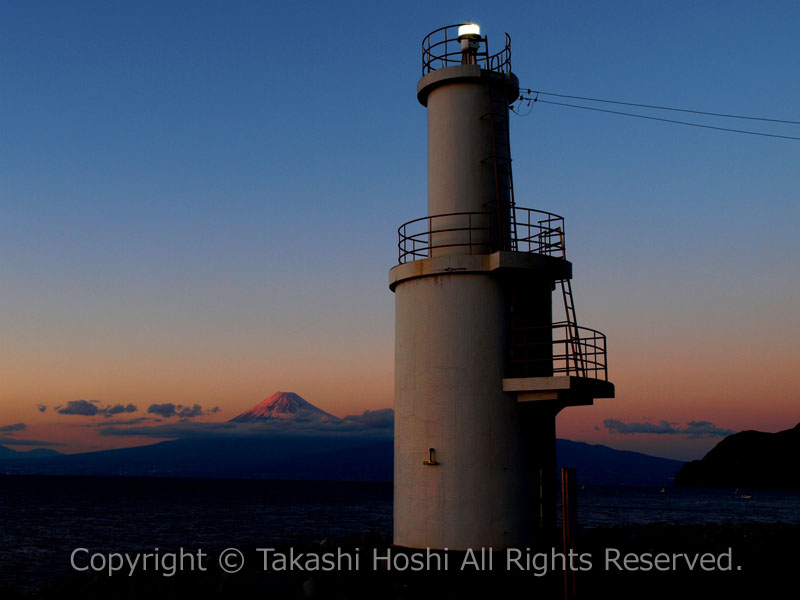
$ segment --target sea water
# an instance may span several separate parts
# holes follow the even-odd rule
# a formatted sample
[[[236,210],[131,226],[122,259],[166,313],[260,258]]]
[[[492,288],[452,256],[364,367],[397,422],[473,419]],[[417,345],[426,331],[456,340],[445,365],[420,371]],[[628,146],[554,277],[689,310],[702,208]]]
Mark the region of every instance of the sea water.
[[[70,572],[69,558],[76,548],[85,548],[88,555],[150,551],[165,552],[182,548],[199,549],[211,554],[230,547],[251,548],[317,541],[371,531],[388,539],[392,528],[392,483],[305,482],[248,480],[131,478],[121,477],[0,476],[0,588],[10,585],[20,590],[35,590],[41,583]],[[585,486],[578,490],[578,517],[582,527],[656,523],[800,523],[800,493],[751,490],[747,491],[695,489]]]

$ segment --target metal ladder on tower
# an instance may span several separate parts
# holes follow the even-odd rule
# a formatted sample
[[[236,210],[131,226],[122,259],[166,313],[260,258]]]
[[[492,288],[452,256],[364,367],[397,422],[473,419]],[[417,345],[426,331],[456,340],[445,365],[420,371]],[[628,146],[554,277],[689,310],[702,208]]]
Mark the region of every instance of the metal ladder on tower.
[[[492,154],[480,162],[485,163],[491,161],[493,169],[495,188],[495,199],[496,223],[499,246],[501,250],[517,251],[517,244],[514,194],[510,146],[510,136],[508,114],[508,105],[504,90],[492,87],[489,94],[489,112],[480,118],[488,120],[490,126],[492,146]],[[507,215],[509,231],[505,231],[506,216],[503,209],[503,197],[507,190],[509,202]],[[498,151],[503,150],[502,157]]]
[[[567,336],[568,337],[567,344],[571,354],[572,361],[576,374],[581,377],[586,377],[586,367],[581,347],[581,343],[578,330],[573,294],[570,279],[562,279],[557,281],[561,286],[566,318]],[[568,359],[568,374],[569,372],[569,357]]]
[[[578,328],[574,300],[570,278],[557,280],[556,283],[561,287],[566,319],[567,337],[566,343],[568,352],[570,353],[576,375],[582,377],[586,377],[586,366],[585,361],[581,347],[581,343]],[[560,237],[560,246],[562,253],[562,258],[566,260],[566,255],[564,235],[560,228],[558,228],[558,233]],[[567,371],[569,375],[570,370],[569,361],[571,357],[567,356]]]

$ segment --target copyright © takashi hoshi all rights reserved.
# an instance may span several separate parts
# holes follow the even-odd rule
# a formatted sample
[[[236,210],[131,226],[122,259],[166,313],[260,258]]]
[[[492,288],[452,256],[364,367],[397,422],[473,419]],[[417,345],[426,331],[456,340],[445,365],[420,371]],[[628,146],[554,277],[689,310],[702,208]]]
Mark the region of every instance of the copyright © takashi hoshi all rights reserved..
[[[255,548],[246,553],[237,548],[228,548],[215,555],[200,549],[169,551],[154,550],[139,552],[93,552],[81,546],[73,550],[68,558],[73,571],[128,576],[148,572],[171,577],[181,572],[208,571],[215,564],[223,571],[230,574],[240,572],[248,563],[251,568],[274,572],[350,572],[363,570],[405,572],[489,571],[528,572],[538,577],[557,571],[591,571],[596,569],[620,572],[658,572],[681,571],[724,572],[742,569],[733,561],[733,548],[717,553],[646,552],[642,553],[624,552],[615,548],[605,548],[602,553],[561,552],[554,549],[548,552],[535,552],[530,549],[511,548],[500,550],[481,548],[455,552],[430,549],[413,550],[392,548],[373,548],[368,550],[339,548],[331,551],[300,551],[295,549]]]

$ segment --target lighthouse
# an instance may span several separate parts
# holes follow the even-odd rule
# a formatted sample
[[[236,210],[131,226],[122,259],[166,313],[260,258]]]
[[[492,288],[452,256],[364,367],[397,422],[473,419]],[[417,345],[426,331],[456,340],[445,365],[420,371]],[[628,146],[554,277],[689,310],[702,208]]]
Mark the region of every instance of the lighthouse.
[[[519,96],[519,81],[511,70],[511,44],[507,33],[497,53],[490,52],[488,40],[475,23],[438,28],[422,40],[422,76],[417,85],[417,99],[428,112],[428,214],[399,226],[398,262],[390,271],[390,287],[395,296],[394,544],[402,547],[463,549],[524,547],[546,538],[556,524],[555,419],[560,410],[614,396],[614,386],[608,380],[604,334],[578,325],[572,293],[572,264],[567,260],[564,218],[552,212],[518,205],[512,178],[509,120],[509,107]],[[563,307],[563,317],[554,322],[553,303]]]

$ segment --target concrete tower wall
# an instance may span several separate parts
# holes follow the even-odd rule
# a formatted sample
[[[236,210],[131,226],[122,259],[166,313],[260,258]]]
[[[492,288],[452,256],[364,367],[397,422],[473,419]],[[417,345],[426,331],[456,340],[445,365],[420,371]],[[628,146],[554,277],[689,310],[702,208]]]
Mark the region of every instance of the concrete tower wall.
[[[451,274],[405,280],[396,287],[395,406],[395,456],[394,543],[401,546],[461,549],[483,546],[504,547],[528,544],[536,516],[535,482],[530,471],[530,453],[523,442],[525,419],[521,419],[515,396],[503,392],[502,381],[505,369],[507,317],[507,298],[498,280],[487,274]],[[423,465],[433,447],[438,465]]]
[[[472,231],[451,231],[431,234],[434,255],[488,252],[491,241],[497,238],[498,198],[503,223],[509,223],[508,213],[510,202],[510,164],[508,132],[508,106],[506,100],[508,80],[505,76],[483,71],[474,64],[446,68],[424,77],[420,83],[424,96],[419,97],[428,107],[428,214],[433,217],[431,227],[434,232],[444,229],[464,229],[469,227]],[[439,217],[434,216],[458,212],[483,212],[488,210],[490,215]]]
[[[486,210],[488,202],[494,200],[495,188],[493,173],[488,158],[492,155],[491,129],[487,118],[481,118],[488,113],[490,107],[489,88],[481,78],[455,82],[432,90],[427,99],[428,129],[428,215],[467,211],[477,212]],[[451,67],[460,70],[466,67]]]

